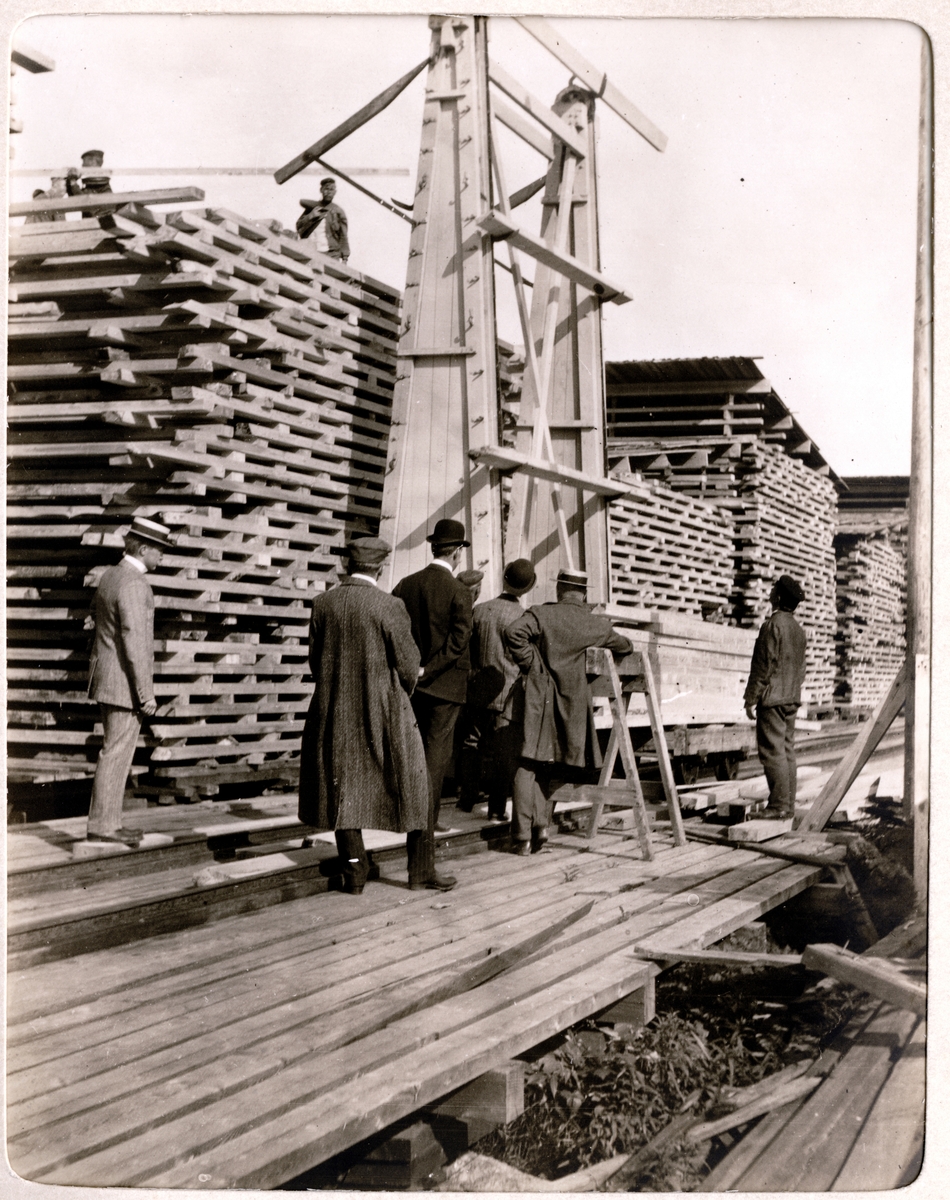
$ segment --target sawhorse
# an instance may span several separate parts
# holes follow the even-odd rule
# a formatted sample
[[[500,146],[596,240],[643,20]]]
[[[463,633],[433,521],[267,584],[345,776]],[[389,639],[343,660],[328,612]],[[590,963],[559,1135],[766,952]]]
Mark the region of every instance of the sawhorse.
[[[675,843],[681,847],[686,841],[652,667],[646,652],[635,651],[624,656],[618,666],[611,651],[603,648],[594,648],[587,651],[587,672],[603,678],[613,718],[612,728],[598,784],[584,789],[585,796],[592,800],[592,810],[588,836],[594,838],[605,804],[631,807],[642,851],[648,861],[654,857],[645,805],[628,724],[629,710],[635,693],[644,695]],[[608,786],[619,754],[623,765],[627,788]]]

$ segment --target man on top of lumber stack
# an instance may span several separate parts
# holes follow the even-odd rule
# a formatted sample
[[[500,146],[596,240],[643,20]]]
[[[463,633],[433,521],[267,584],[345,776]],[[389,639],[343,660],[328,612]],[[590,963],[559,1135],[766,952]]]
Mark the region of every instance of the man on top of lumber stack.
[[[431,792],[432,831],[437,827],[443,782],[452,752],[455,726],[465,700],[470,667],[469,646],[472,630],[472,592],[455,576],[464,549],[470,546],[463,523],[444,517],[436,522],[433,532],[427,538],[432,548],[433,560],[427,567],[402,579],[393,590],[393,595],[403,601],[409,613],[413,637],[421,655],[418,685],[413,695],[413,707],[423,740]],[[427,886],[448,891],[457,881],[452,877],[436,874],[433,855]]]
[[[504,821],[523,739],[523,688],[517,686],[521,672],[507,651],[502,632],[523,614],[521,599],[536,583],[534,566],[525,558],[507,564],[503,576],[504,589],[500,596],[476,605],[473,611],[473,632],[471,646],[472,672],[463,719],[466,723],[466,735],[458,755],[456,775],[460,782],[458,808],[470,813],[478,799],[483,770],[486,777],[489,820]]]
[[[347,575],[338,586],[315,597],[309,630],[309,660],[315,687],[302,738],[299,793],[299,820],[320,829],[334,829],[340,858],[338,875],[342,877],[344,891],[361,894],[370,870],[362,834],[362,828],[407,832],[409,886],[425,886],[429,868],[424,833],[428,822],[429,792],[424,749],[409,700],[418,679],[420,660],[404,604],[379,589],[376,582],[391,548],[380,538],[358,537],[347,545]]]
[[[781,820],[794,817],[797,782],[797,766],[794,743],[796,714],[801,702],[801,691],[805,673],[806,635],[792,614],[805,596],[803,589],[792,576],[782,575],[773,586],[769,598],[774,610],[762,625],[755,644],[744,701],[747,718],[756,721],[757,748],[770,790],[767,815]]]
[[[347,262],[350,253],[347,216],[342,208],[333,202],[336,191],[336,181],[331,176],[321,180],[321,200],[300,199],[305,211],[297,220],[296,230],[302,240],[313,236],[315,248],[330,257]]]
[[[153,688],[154,650],[154,598],[145,574],[158,566],[164,550],[174,545],[169,528],[145,518],[134,517],[125,541],[125,554],[118,564],[107,569],[100,580],[93,603],[95,639],[90,661],[88,695],[100,705],[104,741],[96,766],[87,829],[87,841],[135,847],[142,841],[143,831],[121,828],[124,792],[143,716],[153,717],[157,709]]]
[[[557,578],[557,601],[532,607],[503,632],[503,640],[525,677],[524,734],[519,766],[514,778],[512,836],[514,854],[525,855],[539,851],[548,839],[547,828],[552,818],[554,793],[566,783],[589,783],[603,762],[596,733],[592,700],[586,673],[586,649],[599,646],[623,655],[633,650],[630,641],[615,631],[606,617],[593,614],[586,602],[587,572],[561,570]]]

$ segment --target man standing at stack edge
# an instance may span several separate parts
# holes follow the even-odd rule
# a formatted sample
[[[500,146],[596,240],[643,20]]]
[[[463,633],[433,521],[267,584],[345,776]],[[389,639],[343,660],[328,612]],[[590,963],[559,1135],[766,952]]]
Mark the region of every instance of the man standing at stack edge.
[[[316,828],[335,830],[344,891],[361,894],[370,869],[361,829],[366,828],[407,832],[409,884],[413,888],[427,887],[433,853],[425,841],[430,798],[424,751],[409,699],[418,678],[420,660],[404,605],[378,588],[377,580],[391,547],[376,537],[358,537],[347,545],[347,575],[339,585],[315,598],[310,622],[309,659],[315,687],[302,738],[299,795],[299,820]]]
[[[596,733],[592,700],[586,672],[586,649],[600,646],[622,655],[632,651],[632,643],[614,630],[606,617],[593,614],[586,602],[587,572],[562,570],[557,577],[556,602],[534,606],[503,631],[503,640],[525,676],[524,736],[520,762],[514,779],[512,832],[513,852],[524,855],[540,850],[548,838],[547,827],[552,818],[552,796],[562,784],[588,782],[603,762]]]
[[[173,546],[171,531],[160,523],[136,516],[125,539],[125,553],[120,562],[104,571],[93,601],[95,639],[90,661],[88,695],[99,703],[103,728],[103,743],[96,766],[87,829],[87,841],[138,846],[143,831],[121,828],[124,793],[143,716],[152,717],[157,708],[153,690],[154,650],[154,598],[145,574],[158,566],[163,550]]]
[[[334,202],[336,191],[336,181],[331,176],[321,180],[321,200],[300,199],[305,210],[296,222],[296,230],[301,239],[313,237],[315,249],[333,258],[346,262],[351,254],[348,239],[348,221],[345,211]]]
[[[468,674],[470,670],[469,643],[471,638],[473,605],[471,590],[454,577],[464,551],[469,545],[463,524],[453,519],[440,519],[427,539],[432,547],[433,561],[426,568],[402,579],[392,591],[408,609],[413,636],[421,655],[420,677],[413,699],[413,707],[423,740],[430,783],[433,831],[438,822],[443,781],[452,752],[455,725],[466,698]]]
[[[767,815],[782,819],[794,818],[797,785],[797,765],[794,742],[796,714],[801,702],[801,692],[805,673],[806,635],[792,614],[805,597],[803,588],[792,576],[782,575],[774,584],[769,596],[773,610],[760,629],[754,648],[744,701],[747,718],[756,721],[757,750],[770,789]]]

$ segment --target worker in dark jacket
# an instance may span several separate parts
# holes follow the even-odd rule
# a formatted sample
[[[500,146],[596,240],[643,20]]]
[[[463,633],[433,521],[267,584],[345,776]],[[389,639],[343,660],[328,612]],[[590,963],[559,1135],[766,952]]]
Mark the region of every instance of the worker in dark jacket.
[[[756,640],[744,701],[747,717],[756,721],[757,748],[770,790],[768,806],[770,816],[785,818],[794,816],[797,781],[797,767],[794,743],[796,713],[801,701],[801,691],[805,673],[806,635],[792,614],[804,597],[804,590],[794,578],[783,574],[774,585],[769,598],[774,610],[763,624]]]
[[[467,718],[468,734],[458,755],[456,774],[460,786],[458,808],[470,813],[478,799],[483,776],[487,785],[489,820],[504,820],[523,739],[523,690],[520,686],[520,670],[509,654],[503,640],[503,631],[523,615],[521,598],[534,586],[536,579],[534,567],[526,558],[508,563],[503,576],[504,589],[500,596],[476,605],[473,611],[473,632],[471,644],[472,672],[463,720]]]
[[[296,230],[301,239],[313,237],[315,248],[332,258],[347,261],[350,253],[347,216],[343,209],[333,202],[336,191],[336,182],[331,176],[321,180],[321,197],[320,201],[305,199],[300,201],[305,210],[296,222]]]
[[[532,607],[504,631],[503,640],[525,676],[524,735],[520,763],[514,779],[512,837],[515,854],[529,854],[543,847],[551,817],[551,796],[565,782],[586,782],[603,763],[594,725],[593,706],[586,671],[586,649],[599,646],[623,655],[632,650],[630,641],[614,631],[607,617],[593,614],[586,602],[587,576],[583,571],[560,571],[557,580],[557,601]]]
[[[464,549],[470,546],[462,523],[451,519],[440,519],[427,539],[432,547],[433,561],[425,568],[401,580],[393,590],[393,595],[403,601],[409,613],[412,635],[420,651],[421,663],[419,679],[412,701],[424,745],[430,784],[432,829],[437,826],[443,782],[452,752],[455,725],[465,700],[470,667],[469,646],[472,630],[472,593],[455,575]],[[431,876],[432,881],[444,879],[449,887],[454,886],[454,878],[436,876],[433,861]]]

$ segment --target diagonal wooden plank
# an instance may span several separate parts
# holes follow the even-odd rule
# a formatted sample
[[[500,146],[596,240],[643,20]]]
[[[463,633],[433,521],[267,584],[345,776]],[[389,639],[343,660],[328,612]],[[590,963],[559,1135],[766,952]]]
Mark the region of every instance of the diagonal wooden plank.
[[[522,27],[544,46],[577,77],[581,80],[630,126],[661,152],[665,149],[668,139],[651,121],[608,80],[606,74],[595,67],[578,52],[556,31],[540,17],[514,17]]]
[[[583,158],[587,153],[586,142],[558,115],[536,98],[496,62],[489,60],[489,77],[505,94],[533,117],[551,133],[569,146],[573,152]],[[499,117],[497,109],[493,109]]]

